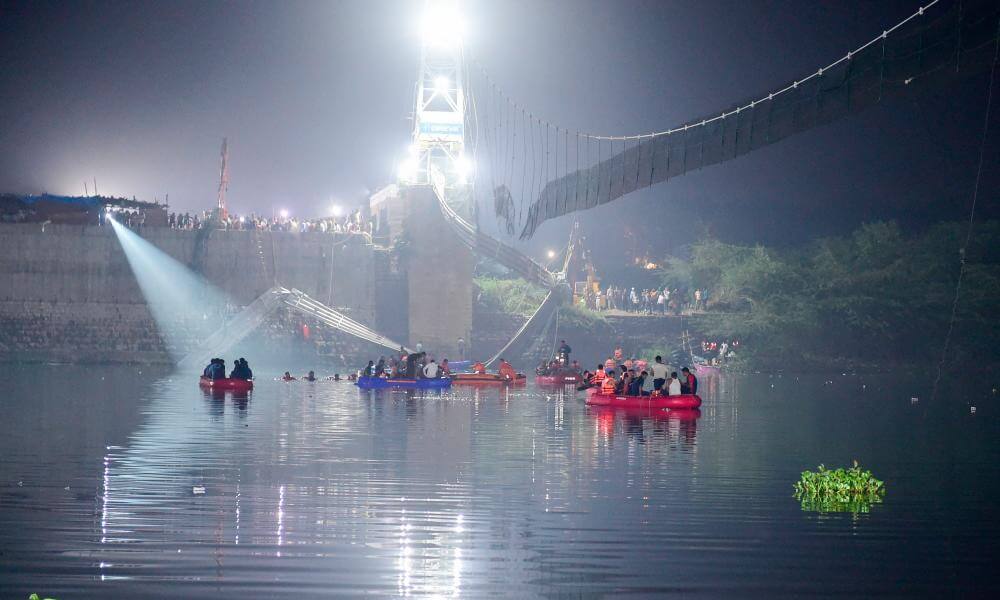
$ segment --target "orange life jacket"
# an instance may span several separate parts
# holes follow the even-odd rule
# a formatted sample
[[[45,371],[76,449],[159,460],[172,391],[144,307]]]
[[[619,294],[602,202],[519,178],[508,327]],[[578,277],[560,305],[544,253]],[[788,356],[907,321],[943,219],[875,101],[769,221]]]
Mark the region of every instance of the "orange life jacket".
[[[486,369],[485,365],[481,362],[478,362],[474,364],[473,369],[476,373],[482,374],[486,374]]]
[[[601,388],[603,394],[613,394],[615,389],[615,383],[614,379],[606,376],[602,383]]]

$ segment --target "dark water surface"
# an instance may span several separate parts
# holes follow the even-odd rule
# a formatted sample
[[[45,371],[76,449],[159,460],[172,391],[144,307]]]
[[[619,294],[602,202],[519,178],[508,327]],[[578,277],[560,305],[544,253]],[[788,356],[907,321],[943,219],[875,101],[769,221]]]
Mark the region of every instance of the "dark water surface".
[[[705,404],[698,420],[654,419],[587,408],[577,393],[530,388],[508,392],[459,388],[443,393],[365,393],[346,383],[260,381],[249,399],[205,395],[191,379],[124,368],[59,368],[39,378],[39,369],[7,368],[0,384],[3,418],[0,422],[0,598],[23,598],[34,591],[58,598],[199,598],[348,596],[569,597],[692,595],[718,597],[830,595],[987,596],[1000,592],[995,573],[1000,531],[1000,411],[989,387],[930,400],[927,377],[882,381],[873,376],[782,377],[728,376],[702,381]],[[800,471],[821,464],[844,466],[856,458],[887,482],[887,499],[863,515],[804,512],[790,493]]]

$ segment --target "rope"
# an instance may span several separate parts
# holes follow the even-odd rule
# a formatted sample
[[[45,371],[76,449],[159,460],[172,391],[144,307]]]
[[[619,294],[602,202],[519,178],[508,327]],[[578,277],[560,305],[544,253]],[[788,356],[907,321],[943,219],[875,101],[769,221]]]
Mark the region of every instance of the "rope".
[[[997,64],[1000,57],[1000,21],[998,21],[998,34],[991,68],[987,93],[987,101],[980,146],[978,163],[968,223],[964,242],[960,250],[960,265],[950,314],[948,330],[945,337],[932,391],[932,401],[936,396],[954,329],[962,284],[967,264],[967,252],[971,239],[977,202],[984,162],[986,145],[988,137],[993,96],[993,90]]]

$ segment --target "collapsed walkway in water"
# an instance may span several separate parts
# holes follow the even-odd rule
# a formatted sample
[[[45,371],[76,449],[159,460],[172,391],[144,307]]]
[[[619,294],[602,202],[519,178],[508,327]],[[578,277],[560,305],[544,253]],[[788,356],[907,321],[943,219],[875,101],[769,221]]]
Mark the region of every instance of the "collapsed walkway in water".
[[[333,328],[376,345],[396,350],[404,346],[374,331],[366,326],[315,300],[299,290],[275,286],[265,292],[192,351],[179,361],[178,366],[183,369],[197,368],[205,364],[213,357],[221,355],[241,341],[261,325],[280,308],[287,307],[314,318]]]

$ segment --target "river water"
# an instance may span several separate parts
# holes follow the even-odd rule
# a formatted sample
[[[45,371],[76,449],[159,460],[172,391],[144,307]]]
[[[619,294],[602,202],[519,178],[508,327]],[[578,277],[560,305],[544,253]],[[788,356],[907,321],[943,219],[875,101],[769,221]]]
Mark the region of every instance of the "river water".
[[[994,570],[998,552],[1000,479],[1000,406],[989,384],[931,397],[927,377],[726,375],[702,380],[704,404],[699,418],[658,418],[587,408],[580,393],[531,387],[512,391],[459,388],[444,393],[362,392],[346,382],[287,383],[261,378],[249,398],[205,395],[191,378],[130,368],[8,368],[0,383],[3,419],[0,423],[0,598],[26,598],[31,591],[64,599],[383,596],[516,597],[689,596],[723,597],[828,595],[971,596],[1000,593]],[[821,513],[803,510],[791,491],[800,471],[819,464],[846,466],[855,458],[885,481],[889,493],[866,514]]]

